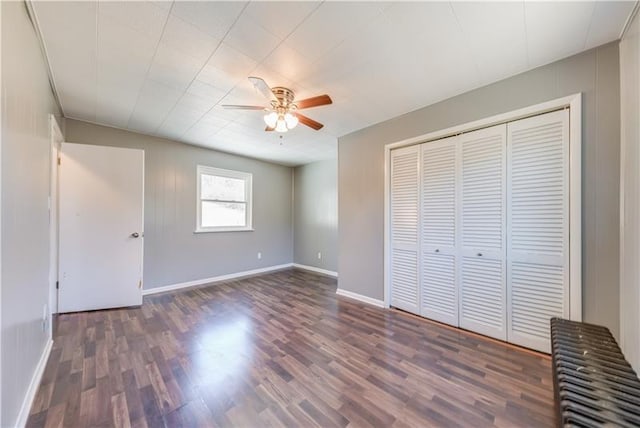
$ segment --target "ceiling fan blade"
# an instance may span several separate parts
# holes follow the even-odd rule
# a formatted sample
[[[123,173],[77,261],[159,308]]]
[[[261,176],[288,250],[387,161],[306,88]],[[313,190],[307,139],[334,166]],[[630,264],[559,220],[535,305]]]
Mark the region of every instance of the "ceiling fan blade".
[[[268,126],[266,126],[265,131],[274,131],[275,129],[276,128],[272,128]]]
[[[277,99],[269,86],[262,78],[256,77],[250,77],[248,78],[255,88],[266,98],[270,100],[275,100]]]
[[[261,106],[240,105],[222,105],[223,108],[228,109],[252,110],[265,110],[265,107]]]
[[[332,100],[327,94],[309,98],[295,102],[299,110],[309,108],[316,107],[324,105],[332,104]]]
[[[299,122],[305,125],[310,127],[315,130],[320,130],[324,125],[310,118],[299,113],[294,113],[297,117],[299,120]]]

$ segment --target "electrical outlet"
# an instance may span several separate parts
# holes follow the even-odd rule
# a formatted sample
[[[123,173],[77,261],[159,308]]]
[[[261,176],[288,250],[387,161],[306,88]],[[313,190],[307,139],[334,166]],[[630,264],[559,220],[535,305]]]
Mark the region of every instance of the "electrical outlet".
[[[262,253],[260,252],[257,253],[257,258],[260,260],[262,257]]]
[[[322,253],[320,252],[318,252],[317,257],[318,259],[322,259]]]

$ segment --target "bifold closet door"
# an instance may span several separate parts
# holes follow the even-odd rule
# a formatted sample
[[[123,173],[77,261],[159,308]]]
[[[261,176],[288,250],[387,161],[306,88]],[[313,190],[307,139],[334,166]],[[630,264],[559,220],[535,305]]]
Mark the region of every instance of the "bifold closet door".
[[[460,242],[459,293],[459,322],[461,327],[506,341],[507,334],[505,238],[506,228],[506,125],[499,125],[461,135],[458,142],[461,152],[460,167],[460,206],[458,219],[461,232]]]
[[[457,228],[456,224],[457,182],[457,137],[451,137],[422,145],[421,216],[421,315],[451,325],[458,326],[457,269],[457,249],[456,242]]]
[[[508,300],[509,316],[509,341],[518,344],[546,352],[550,351],[549,318],[556,316],[569,318],[569,110],[563,110],[516,121],[508,124],[508,231],[509,241],[507,254],[509,290]]]
[[[419,214],[419,169],[420,149],[419,145],[391,151],[390,222],[391,227],[390,268],[390,297],[392,306],[414,313],[419,314],[419,301],[420,297],[418,273],[419,249],[419,226],[418,222]]]

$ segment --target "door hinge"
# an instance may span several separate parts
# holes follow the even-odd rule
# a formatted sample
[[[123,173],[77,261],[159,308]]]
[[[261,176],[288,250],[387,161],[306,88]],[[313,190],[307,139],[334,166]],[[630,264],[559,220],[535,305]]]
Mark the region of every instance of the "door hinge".
[[[59,289],[59,281],[56,281],[56,289]]]
[[[139,280],[138,288],[141,289],[142,289],[142,280]]]
[[[57,164],[60,165],[61,165],[61,159],[59,155],[57,159]]]

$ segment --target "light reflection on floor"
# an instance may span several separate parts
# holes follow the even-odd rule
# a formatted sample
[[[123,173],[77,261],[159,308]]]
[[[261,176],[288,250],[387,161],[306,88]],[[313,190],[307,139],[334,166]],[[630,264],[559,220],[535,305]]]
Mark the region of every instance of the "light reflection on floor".
[[[199,336],[198,340],[201,350],[195,353],[193,360],[193,376],[196,383],[202,384],[206,383],[209,387],[217,389],[225,384],[228,379],[240,378],[251,367],[254,355],[253,338],[253,326],[250,318],[238,316],[219,324],[211,326]]]

